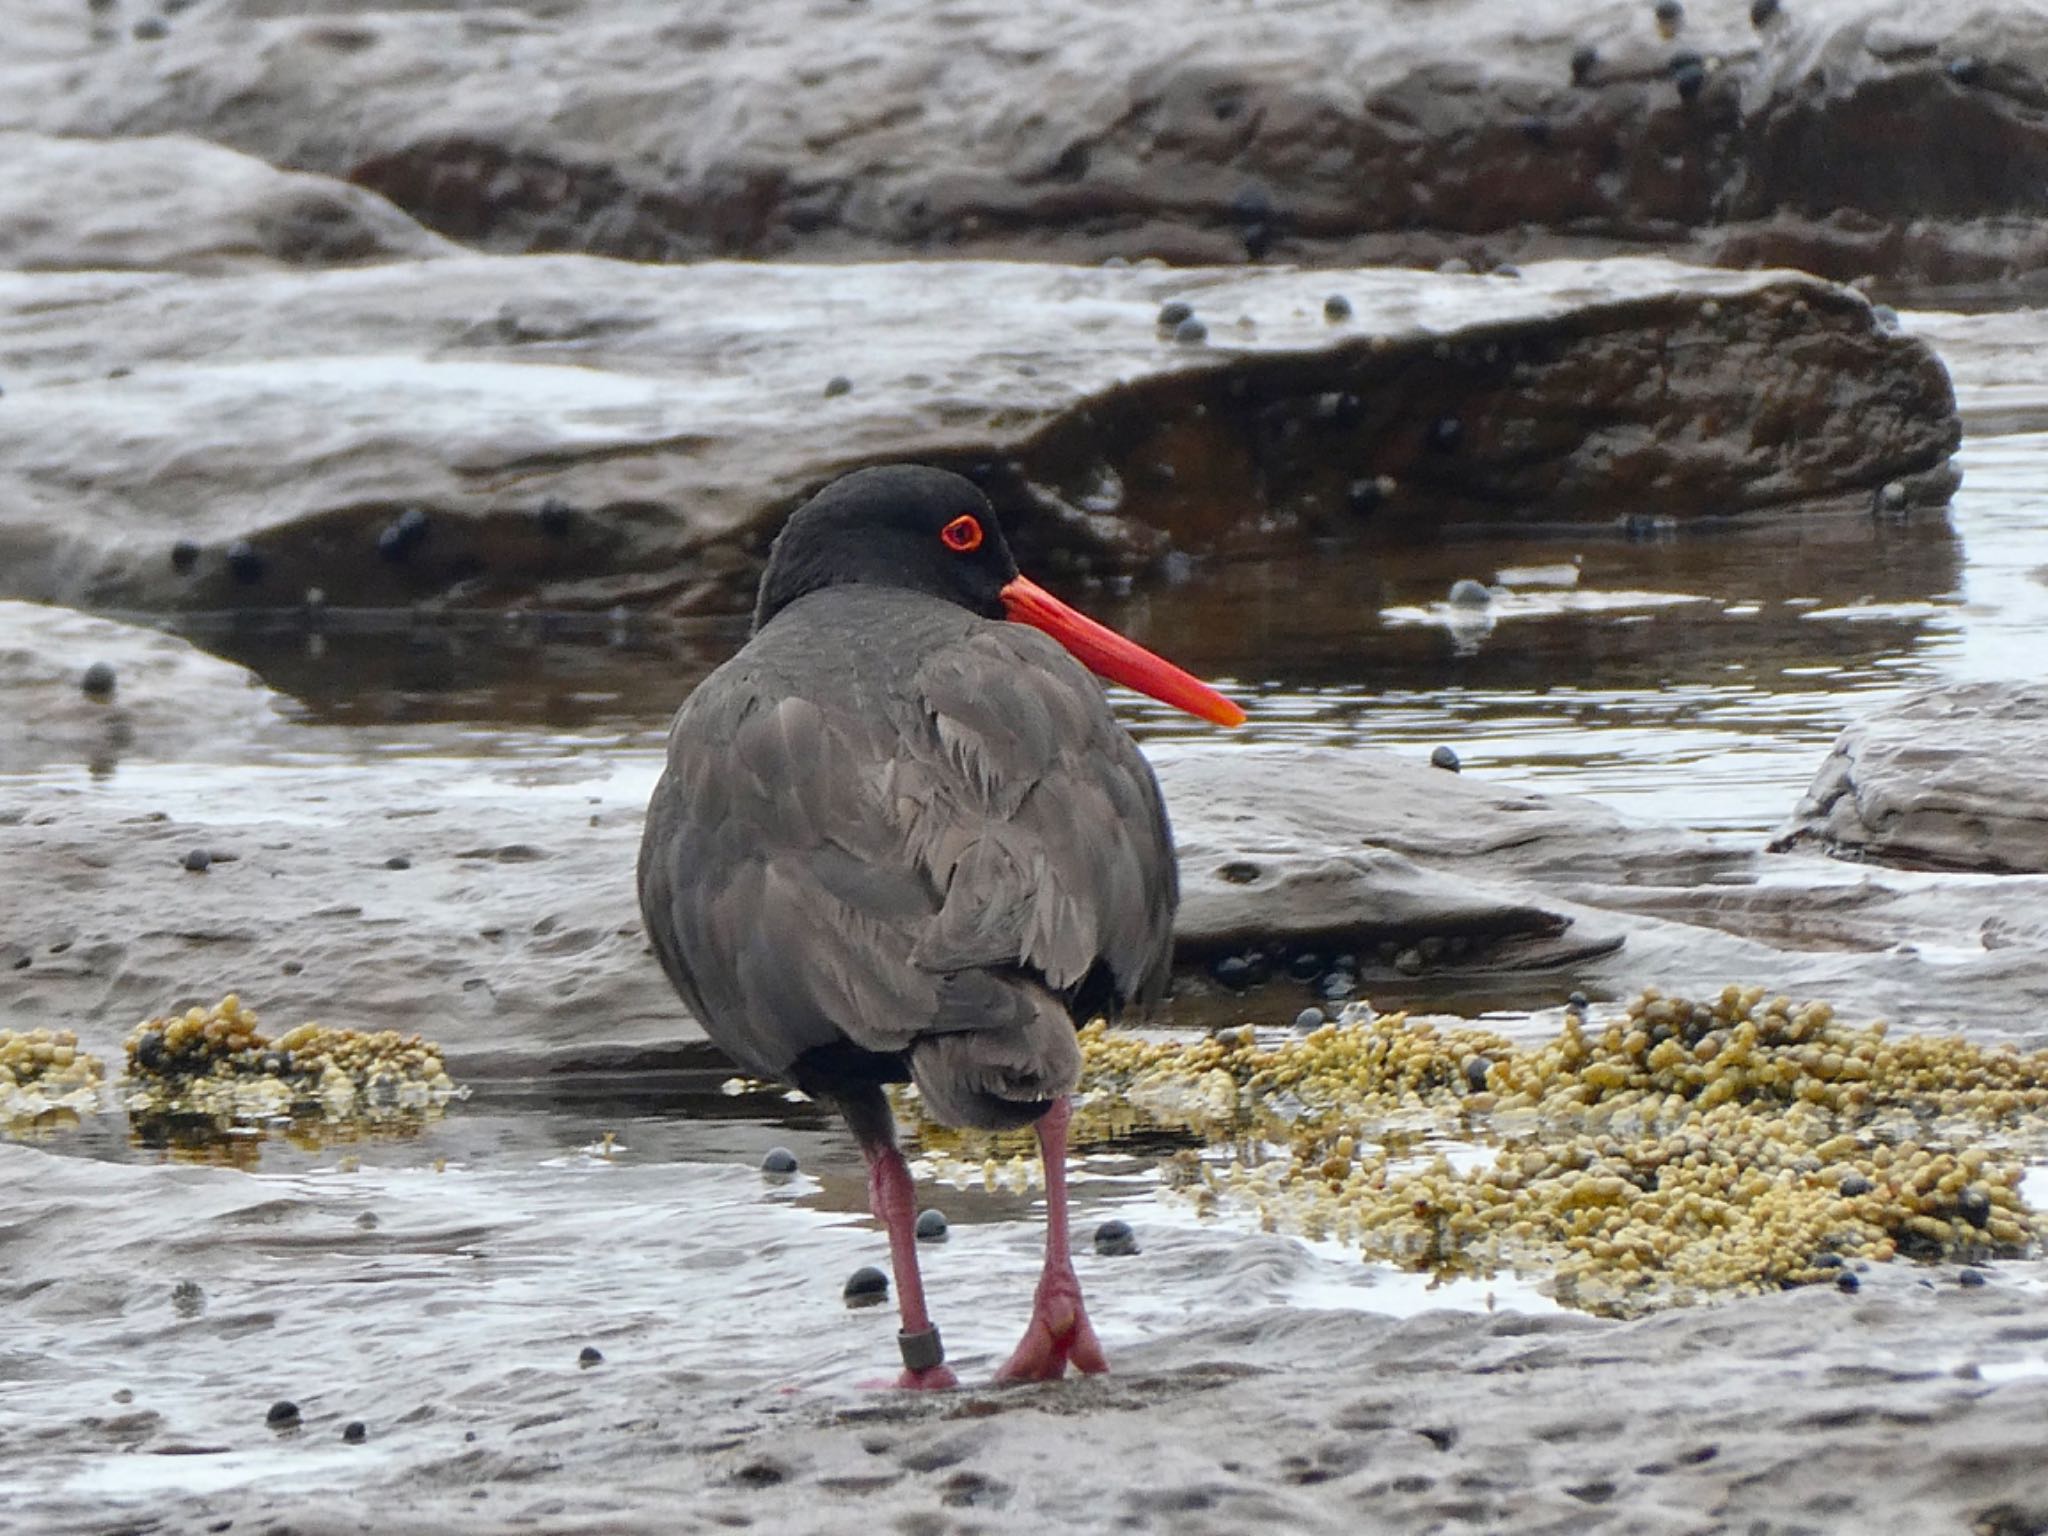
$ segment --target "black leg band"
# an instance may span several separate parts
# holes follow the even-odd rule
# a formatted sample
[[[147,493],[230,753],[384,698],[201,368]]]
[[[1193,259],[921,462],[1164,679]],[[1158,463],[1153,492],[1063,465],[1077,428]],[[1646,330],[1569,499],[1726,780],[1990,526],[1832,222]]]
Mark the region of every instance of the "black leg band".
[[[916,1372],[928,1370],[943,1363],[944,1353],[939,1331],[933,1326],[919,1332],[898,1331],[899,1346],[906,1369]]]

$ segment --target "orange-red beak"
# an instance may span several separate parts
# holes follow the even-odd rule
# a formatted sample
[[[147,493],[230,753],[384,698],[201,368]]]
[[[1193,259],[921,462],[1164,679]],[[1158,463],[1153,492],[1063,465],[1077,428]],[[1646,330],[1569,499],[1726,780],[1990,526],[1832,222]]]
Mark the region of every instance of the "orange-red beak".
[[[1199,717],[1224,726],[1240,726],[1247,717],[1238,705],[1186,672],[1067,605],[1021,574],[999,591],[1009,619],[1041,629],[1057,640],[1091,671]]]

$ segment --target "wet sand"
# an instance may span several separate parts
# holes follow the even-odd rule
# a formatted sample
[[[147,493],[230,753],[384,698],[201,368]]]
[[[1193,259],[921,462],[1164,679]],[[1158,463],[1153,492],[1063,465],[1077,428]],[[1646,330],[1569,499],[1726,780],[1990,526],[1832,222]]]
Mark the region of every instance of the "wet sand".
[[[1615,1324],[1557,1310],[1531,1295],[1465,1283],[1440,1293],[1288,1240],[1084,1198],[1080,1230],[1113,1208],[1136,1219],[1142,1253],[1078,1261],[1115,1372],[1103,1379],[999,1390],[982,1386],[1022,1322],[1038,1254],[1033,1223],[962,1224],[926,1254],[933,1299],[967,1388],[924,1398],[875,1388],[893,1357],[891,1309],[844,1310],[841,1279],[884,1253],[873,1224],[814,1208],[811,1175],[773,1186],[748,1169],[572,1152],[523,1167],[410,1167],[405,1157],[255,1176],[213,1168],[111,1165],[2,1144],[10,1328],[0,1352],[0,1492],[14,1530],[239,1531],[1019,1531],[1043,1529],[1389,1531],[2039,1531],[2048,1514],[2040,1425],[2048,1421],[2048,1265],[1998,1264],[1973,1288],[1954,1269],[1875,1266],[1852,1295],[1827,1286]],[[298,1404],[296,1429],[266,1427],[276,1400]]]

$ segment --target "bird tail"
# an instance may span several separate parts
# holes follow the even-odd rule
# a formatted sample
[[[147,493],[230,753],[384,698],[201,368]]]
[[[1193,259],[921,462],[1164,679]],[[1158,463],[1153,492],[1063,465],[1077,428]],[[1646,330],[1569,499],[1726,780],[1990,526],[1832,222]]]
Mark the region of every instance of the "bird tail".
[[[910,1071],[929,1112],[943,1123],[992,1130],[1014,1129],[1036,1122],[1052,1102],[1073,1092],[1080,1078],[1082,1058],[1072,1018],[1059,998],[1029,978],[970,971],[946,976],[935,1031],[918,1036],[910,1050]]]

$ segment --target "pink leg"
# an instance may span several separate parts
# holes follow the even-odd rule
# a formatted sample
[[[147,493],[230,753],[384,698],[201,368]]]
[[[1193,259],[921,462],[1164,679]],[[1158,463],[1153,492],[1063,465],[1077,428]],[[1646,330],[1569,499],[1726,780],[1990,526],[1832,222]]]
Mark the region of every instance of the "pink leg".
[[[927,1312],[916,1252],[916,1213],[914,1184],[905,1159],[894,1145],[864,1147],[868,1161],[871,1210],[887,1229],[901,1322],[900,1342],[907,1366],[897,1383],[898,1387],[922,1389],[951,1388],[958,1384],[953,1372],[941,1361],[938,1335]]]
[[[1087,1317],[1070,1254],[1066,1189],[1066,1152],[1070,1106],[1064,1098],[1056,1102],[1037,1125],[1047,1189],[1047,1228],[1045,1262],[1035,1297],[1032,1318],[1022,1341],[995,1378],[999,1381],[1043,1381],[1061,1378],[1070,1362],[1087,1374],[1107,1371],[1107,1359]]]

